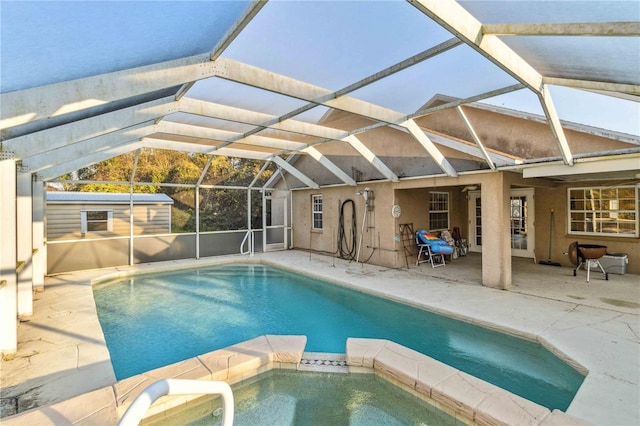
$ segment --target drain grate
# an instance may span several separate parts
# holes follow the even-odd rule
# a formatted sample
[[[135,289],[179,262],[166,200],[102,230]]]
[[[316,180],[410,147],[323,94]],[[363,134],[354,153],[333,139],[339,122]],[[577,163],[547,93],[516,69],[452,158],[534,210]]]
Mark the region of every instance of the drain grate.
[[[341,360],[319,359],[311,359],[303,358],[300,363],[302,365],[331,366],[346,367],[347,365],[345,360]]]

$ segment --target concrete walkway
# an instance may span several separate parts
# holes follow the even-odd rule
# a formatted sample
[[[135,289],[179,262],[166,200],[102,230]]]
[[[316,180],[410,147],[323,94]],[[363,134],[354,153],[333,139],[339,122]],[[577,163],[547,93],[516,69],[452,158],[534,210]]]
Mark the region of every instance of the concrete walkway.
[[[609,282],[603,279],[602,274],[592,273],[590,283],[586,283],[586,274],[581,270],[575,278],[571,269],[537,265],[529,261],[513,259],[514,287],[507,292],[480,286],[480,255],[472,255],[455,260],[443,268],[432,269],[428,263],[401,269],[391,269],[365,264],[357,264],[321,255],[296,251],[263,253],[253,258],[317,276],[336,283],[398,300],[541,342],[577,367],[589,373],[567,412],[576,417],[601,425],[640,425],[640,278],[636,275],[610,275]],[[40,407],[116,383],[96,313],[91,288],[91,279],[100,276],[117,276],[154,270],[208,265],[226,261],[244,261],[246,257],[230,256],[226,257],[171,262],[66,274],[47,278],[44,292],[36,295],[33,317],[18,326],[19,346],[17,356],[1,362],[2,418],[35,407]]]

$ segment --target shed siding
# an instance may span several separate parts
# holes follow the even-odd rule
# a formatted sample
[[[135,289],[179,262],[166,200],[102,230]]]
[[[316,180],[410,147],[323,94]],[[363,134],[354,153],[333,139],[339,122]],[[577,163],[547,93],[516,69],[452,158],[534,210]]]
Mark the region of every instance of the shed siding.
[[[88,232],[83,238],[92,238],[122,236],[128,236],[130,232],[129,215],[129,205],[117,204],[47,204],[47,240],[75,238],[82,238],[81,229],[81,210],[104,210],[113,212],[112,232]],[[134,235],[143,235],[163,233],[170,233],[171,205],[152,204],[146,205],[134,205]]]

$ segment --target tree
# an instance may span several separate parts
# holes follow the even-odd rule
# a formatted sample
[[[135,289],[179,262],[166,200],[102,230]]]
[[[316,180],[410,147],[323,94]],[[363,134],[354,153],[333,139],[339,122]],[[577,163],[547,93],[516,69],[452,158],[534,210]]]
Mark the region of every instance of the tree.
[[[133,187],[134,192],[147,193],[165,193],[175,201],[172,212],[172,232],[195,232],[195,187],[167,186],[157,186],[152,184],[163,183],[196,185],[209,159],[206,154],[195,154],[153,149],[145,149],[140,151],[134,177],[134,182],[144,182],[152,185],[137,185]],[[201,188],[200,193],[200,231],[209,231],[243,229],[247,226],[247,189],[209,188]],[[102,181],[106,183],[72,184],[64,184],[64,190],[90,192],[128,192],[130,180],[136,153],[131,152],[82,169],[68,176],[83,180]],[[203,185],[241,186],[247,187],[254,180],[264,163],[260,161],[219,156],[214,156],[202,182]],[[261,227],[261,197],[252,196],[251,221],[254,228]],[[256,185],[261,185],[274,173],[274,166],[266,168]],[[123,182],[116,184],[110,182]]]

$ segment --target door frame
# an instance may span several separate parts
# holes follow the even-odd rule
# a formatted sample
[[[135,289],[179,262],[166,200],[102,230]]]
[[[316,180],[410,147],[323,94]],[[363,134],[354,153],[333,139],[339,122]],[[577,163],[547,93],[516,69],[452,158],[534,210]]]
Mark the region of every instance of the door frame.
[[[511,255],[517,257],[535,258],[535,188],[517,188],[510,190],[510,201],[512,196],[527,196],[527,250],[511,248]],[[479,202],[481,198],[481,190],[468,192],[468,251],[482,253],[482,244],[477,244],[477,236],[476,229],[479,227],[481,231],[481,225],[477,225],[476,206],[480,206]],[[511,236],[511,219],[508,230]],[[511,207],[509,201],[509,212],[511,217]],[[480,209],[480,219],[482,218]]]
[[[263,193],[262,202],[263,213],[262,217],[263,231],[263,252],[279,250],[286,250],[288,247],[288,242],[289,238],[288,233],[289,228],[288,221],[288,199],[286,195],[275,196],[270,193]],[[279,200],[282,202],[281,208],[282,214],[277,216],[278,222],[282,222],[281,224],[273,225],[274,219],[273,212],[274,214],[273,204]],[[283,237],[281,241],[273,242],[269,242],[269,235],[274,233],[281,228]],[[271,224],[268,224],[268,212],[271,213]],[[271,203],[271,209],[267,208],[269,203]]]
[[[481,244],[477,244],[477,236],[476,230],[479,226],[477,223],[476,208],[477,204],[480,200],[481,196],[481,191],[479,190],[468,191],[468,236],[467,240],[468,246],[468,250],[471,252],[482,252],[482,248]],[[480,228],[481,231],[481,225]]]
[[[519,188],[510,190],[510,199],[515,196],[519,197],[523,196],[527,198],[526,204],[526,249],[514,248],[513,239],[512,236],[511,250],[512,256],[528,258],[535,258],[535,192],[534,188]],[[510,220],[510,236],[511,234],[511,218]],[[510,207],[510,212],[511,210],[511,204]]]

